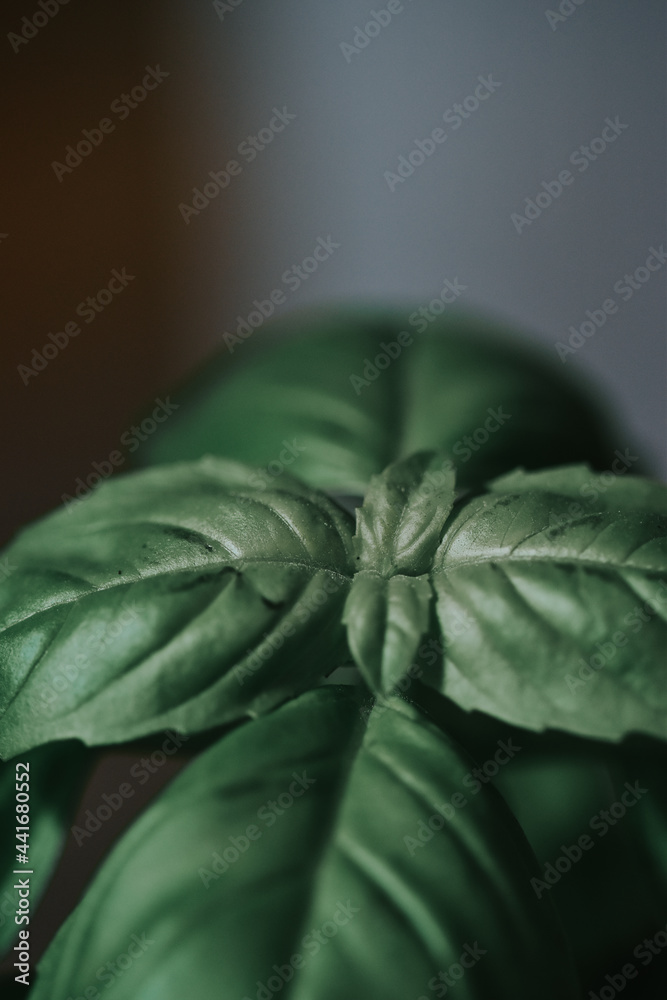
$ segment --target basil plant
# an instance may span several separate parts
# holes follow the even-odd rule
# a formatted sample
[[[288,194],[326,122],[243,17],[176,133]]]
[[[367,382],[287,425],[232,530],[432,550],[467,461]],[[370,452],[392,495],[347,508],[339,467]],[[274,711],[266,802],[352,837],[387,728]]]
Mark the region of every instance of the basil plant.
[[[0,789],[7,811],[12,807],[15,763],[28,760],[54,800],[41,861],[40,891],[72,821],[72,785],[92,748],[131,743],[154,733],[210,734],[207,743],[117,840],[39,963],[29,994],[37,1000],[112,997],[118,1000],[335,1000],[346,999],[569,1000],[590,994],[654,997],[667,916],[667,676],[667,488],[645,476],[638,457],[576,385],[536,352],[455,315],[420,333],[405,331],[394,315],[332,310],[276,324],[247,342],[229,346],[188,386],[173,391],[171,416],[141,450],[142,467],[118,476],[20,532],[4,553],[11,570],[0,583],[0,748],[8,781]],[[15,863],[9,846],[2,861],[11,887]],[[19,928],[8,923],[3,944],[12,945]]]

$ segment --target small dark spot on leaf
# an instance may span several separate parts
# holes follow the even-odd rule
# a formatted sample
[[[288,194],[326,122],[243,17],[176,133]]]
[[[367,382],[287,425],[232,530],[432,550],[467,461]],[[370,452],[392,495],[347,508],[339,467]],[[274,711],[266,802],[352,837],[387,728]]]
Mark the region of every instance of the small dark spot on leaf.
[[[205,549],[209,551],[213,551],[213,547],[211,545],[207,544],[205,544]]]
[[[118,571],[118,575],[122,575],[122,571],[120,568]]]

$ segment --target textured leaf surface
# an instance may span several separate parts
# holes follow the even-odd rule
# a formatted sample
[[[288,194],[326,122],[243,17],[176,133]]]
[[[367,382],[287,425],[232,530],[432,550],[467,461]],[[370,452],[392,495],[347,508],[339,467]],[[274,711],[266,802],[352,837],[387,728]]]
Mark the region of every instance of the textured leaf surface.
[[[99,970],[126,953],[134,935],[146,945],[112,983],[116,1000],[179,1000],[186,995],[208,1000],[253,1000],[277,993],[289,1000],[339,1000],[342,996],[395,1000],[429,995],[461,958],[470,966],[456,985],[461,999],[564,1000],[578,996],[567,952],[549,900],[538,901],[529,883],[537,865],[514,819],[492,788],[471,794],[464,783],[473,762],[413,709],[398,701],[375,708],[367,718],[362,699],[349,688],[328,687],[307,694],[266,717],[227,735],[184,771],[119,842],[74,913],[60,931],[40,965],[34,1000],[64,1000],[99,984]],[[446,821],[441,813],[457,792],[467,799]],[[421,825],[431,836],[410,849]],[[433,815],[440,819],[435,833],[426,826]]]
[[[643,510],[661,514],[666,514],[667,497],[664,485],[656,481],[628,473],[638,462],[638,458],[627,449],[623,452],[617,452],[611,468],[602,472],[595,471],[585,464],[563,466],[528,473],[521,467],[488,483],[489,490],[495,493],[518,493],[538,491],[570,497],[578,502],[567,507],[570,516],[606,510]]]
[[[411,665],[423,634],[428,630],[433,592],[427,575],[454,502],[454,473],[442,457],[426,451],[389,466],[380,476],[373,477],[363,504],[356,512],[355,565],[359,568],[345,605],[344,622],[347,626],[349,647],[372,689],[387,693],[399,682]]]
[[[456,468],[460,485],[476,485],[521,463],[531,468],[585,459],[605,468],[613,447],[595,410],[545,354],[490,325],[452,312],[429,323],[415,314],[329,308],[275,321],[230,352],[225,347],[190,385],[173,391],[180,407],[141,449],[141,461],[151,464],[192,459],[211,453],[266,467],[265,476],[270,478],[276,462],[287,460],[291,471],[317,488],[363,495],[371,477],[396,460],[427,449],[445,452]]]
[[[187,733],[266,710],[314,682],[348,655],[340,616],[351,573],[351,526],[348,516],[323,497],[284,475],[271,491],[248,486],[253,469],[216,459],[123,476],[107,483],[81,503],[56,513],[25,530],[6,553],[14,571],[0,586],[0,750],[5,757],[50,740],[75,737],[92,744],[127,740],[168,726]]]
[[[348,631],[348,641],[353,657],[372,688],[377,691],[389,692],[403,677],[413,661],[423,635],[428,630],[433,593],[427,576],[415,577],[397,575],[388,579],[368,571],[362,571],[355,575],[345,606],[343,619]]]
[[[570,473],[570,487],[560,485],[568,473],[559,471],[531,476],[513,475],[491,485],[491,494],[472,500],[449,525],[435,561],[433,577],[445,649],[443,669],[431,678],[432,684],[466,708],[476,708],[529,728],[560,727],[579,734],[614,739],[634,730],[667,738],[667,502],[667,489],[643,479],[621,480],[591,504],[579,493],[582,473]]]
[[[399,573],[417,576],[428,572],[442,535],[443,527],[454,503],[454,473],[448,466],[447,460],[432,452],[422,452],[389,466],[381,475],[372,477],[363,505],[356,510],[355,547],[360,568],[373,570],[387,577]]]

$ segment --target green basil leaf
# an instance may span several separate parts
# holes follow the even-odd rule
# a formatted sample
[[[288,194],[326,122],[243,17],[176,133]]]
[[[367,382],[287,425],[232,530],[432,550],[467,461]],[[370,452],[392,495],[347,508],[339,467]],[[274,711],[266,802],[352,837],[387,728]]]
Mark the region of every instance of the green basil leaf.
[[[494,493],[520,493],[534,490],[575,498],[579,503],[568,505],[568,515],[572,517],[604,510],[620,510],[627,508],[665,514],[667,505],[667,496],[664,484],[627,472],[640,459],[628,450],[616,453],[617,457],[611,468],[603,472],[596,472],[585,464],[558,467],[529,473],[522,469],[517,469],[488,483],[488,489]]]
[[[0,584],[0,751],[5,757],[50,740],[74,737],[91,744],[125,741],[166,727],[189,733],[265,711],[313,683],[348,657],[341,613],[352,570],[350,518],[323,496],[284,476],[272,491],[248,486],[254,470],[214,458],[199,462],[127,475],[108,482],[84,500],[27,528],[7,551],[13,573]]]
[[[430,683],[467,709],[476,708],[533,730],[551,726],[584,735],[614,740],[633,730],[667,738],[667,691],[664,654],[667,633],[667,488],[639,480],[610,488],[607,501],[583,512],[558,485],[564,473],[553,473],[556,492],[546,492],[515,476],[493,485],[491,494],[471,500],[450,523],[435,560],[432,576],[445,649],[442,667],[430,676]],[[614,492],[641,498],[629,506],[616,503]],[[658,513],[660,491],[664,499]]]
[[[347,627],[348,641],[351,653],[371,687],[378,691],[389,692],[400,682],[413,661],[422,636],[428,630],[433,593],[427,576],[415,577],[397,575],[387,579],[370,571],[360,571],[354,578],[344,609],[343,622]]]
[[[369,710],[352,688],[326,687],[305,695],[274,713],[227,735],[183,771],[118,843],[73,914],[59,932],[39,967],[34,1000],[82,994],[105,978],[117,999],[191,997],[254,1000],[279,994],[294,1000],[338,1000],[342,997],[417,998],[458,979],[460,997],[563,999],[579,995],[568,951],[550,900],[538,900],[529,882],[538,868],[523,835],[501,798],[488,786],[473,794],[466,782],[473,761],[413,709],[397,699]]]
[[[429,626],[432,591],[427,575],[454,502],[454,474],[450,462],[431,452],[423,452],[390,466],[379,476],[373,477],[363,504],[356,512],[357,527],[354,542],[358,570],[346,602],[344,616],[351,652],[371,686],[376,690],[388,692],[399,682],[412,663],[421,638]]]
[[[667,921],[667,893],[656,869],[661,847],[660,842],[651,843],[649,828],[664,797],[664,774],[652,774],[645,760],[635,768],[621,770],[612,759],[606,765],[602,751],[608,744],[575,746],[560,754],[548,751],[548,738],[540,736],[547,744],[541,753],[518,755],[515,767],[502,769],[496,784],[524,829],[543,870],[536,890],[549,895],[560,913],[572,944],[583,981],[602,981],[616,954],[630,954],[639,941]],[[587,848],[578,854],[582,837]],[[662,854],[666,829],[662,828]]]
[[[538,733],[519,728],[478,712],[467,712],[434,690],[413,679],[409,699],[479,762],[476,777],[491,783],[500,792],[524,830],[543,872],[535,891],[549,896],[559,913],[572,946],[582,982],[596,985],[614,967],[618,954],[630,955],[639,941],[654,934],[667,921],[667,868],[660,873],[659,860],[667,858],[667,825],[659,824],[659,810],[667,801],[664,775],[667,767],[667,743],[648,737],[632,737],[617,743],[587,739],[557,730]],[[624,807],[625,782],[647,789],[635,804]],[[582,836],[590,837],[580,859],[568,866],[571,858],[577,858]]]
[[[370,569],[387,577],[399,573],[417,576],[428,572],[441,538],[444,525],[453,505],[455,496],[454,487],[455,476],[450,462],[431,452],[422,452],[389,466],[381,475],[372,478],[362,506],[357,509],[355,544],[360,569]]]
[[[621,744],[620,761],[616,767],[621,773],[618,784],[622,784],[626,779],[632,781],[639,777],[650,791],[628,817],[628,825],[633,842],[633,849],[643,862],[646,880],[650,882],[654,902],[667,916],[667,779],[667,744],[645,737],[638,737]]]
[[[477,485],[521,463],[531,468],[586,459],[604,469],[614,446],[595,407],[543,350],[508,336],[506,330],[454,312],[426,321],[417,311],[408,317],[405,313],[339,307],[275,320],[263,331],[207,360],[200,375],[173,393],[178,407],[143,446],[137,456],[145,465],[190,459],[213,453],[261,466],[268,481],[286,467],[312,486],[351,495],[364,493],[371,477],[392,462],[428,448],[445,453],[458,470],[458,482],[464,486]]]
[[[79,743],[68,743],[54,747],[40,748],[28,754],[0,765],[0,812],[4,820],[0,833],[0,857],[3,861],[0,876],[0,955],[11,947],[21,928],[29,930],[29,922],[15,923],[15,916],[21,916],[18,882],[28,880],[30,892],[30,916],[35,910],[52,874],[64,844],[72,811],[82,788],[91,757]],[[28,818],[27,824],[14,818],[18,815]],[[22,809],[17,813],[17,804]]]

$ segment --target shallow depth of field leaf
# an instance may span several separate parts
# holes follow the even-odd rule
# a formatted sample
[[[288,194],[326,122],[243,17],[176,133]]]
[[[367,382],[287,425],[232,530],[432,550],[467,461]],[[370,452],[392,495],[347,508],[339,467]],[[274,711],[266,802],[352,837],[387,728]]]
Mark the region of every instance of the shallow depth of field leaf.
[[[22,876],[14,874],[15,870],[30,871],[30,906],[34,911],[53,871],[65,839],[75,802],[82,789],[84,777],[89,765],[90,756],[79,743],[66,743],[39,749],[0,764],[0,811],[4,820],[0,832],[0,857],[2,861],[0,872],[0,956],[13,944],[21,927],[26,928],[26,924],[17,925],[14,918],[19,906],[18,890],[13,887]],[[28,792],[29,798],[28,825],[29,835],[27,839],[17,837],[17,829],[24,830],[24,825],[16,823],[16,781],[23,785],[28,779],[30,787]],[[29,780],[23,768],[16,772],[17,762],[29,765]],[[27,853],[17,851],[17,844],[28,847]],[[27,857],[29,864],[23,864],[19,858]]]
[[[590,835],[594,848],[583,852],[580,860],[542,892],[554,902],[570,940],[582,981],[594,986],[614,967],[618,953],[632,955],[633,948],[646,936],[651,937],[667,920],[667,743],[648,737],[633,737],[619,743],[583,738],[561,731],[532,732],[476,711],[470,713],[415,679],[409,689],[412,702],[480,763],[476,776],[491,783],[500,792],[521,825],[543,870],[563,856],[563,845],[576,848],[582,834]],[[599,825],[600,814],[619,801],[627,781],[648,790],[612,827]],[[516,754],[498,769],[496,754],[501,743],[511,744]],[[612,820],[623,811],[614,806]]]
[[[253,469],[213,458],[124,476],[106,483],[80,503],[51,515],[24,530],[6,552],[13,571],[0,585],[0,752],[5,758],[50,740],[74,737],[91,744],[123,741],[168,727],[187,733],[267,710],[316,681],[340,663],[347,645],[340,619],[351,571],[351,519],[330,501],[285,475],[268,491],[248,485]]]
[[[456,986],[459,998],[568,1000],[579,996],[567,949],[549,899],[538,901],[529,883],[538,867],[519,828],[500,797],[488,785],[474,795],[463,782],[474,762],[412,708],[397,700],[371,709],[352,688],[326,687],[304,695],[276,711],[225,736],[182,772],[116,845],[76,910],[62,927],[39,967],[34,1000],[59,1000],[100,984],[99,974],[132,944],[137,957],[112,984],[115,1000],[181,1000],[185,995],[207,1000],[254,1000],[270,991],[291,1000],[338,1000],[342,997],[399,1000],[431,994],[434,982],[464,955],[471,966]],[[430,838],[414,848],[410,842],[435,814],[441,820]],[[439,813],[458,791],[467,797],[446,821]]]
[[[222,347],[219,356],[211,358],[190,385],[173,390],[179,408],[142,448],[138,456],[143,464],[165,463],[216,454],[264,467],[269,480],[286,460],[289,469],[312,486],[342,493],[363,494],[371,477],[396,460],[423,450],[443,451],[455,463],[459,485],[476,485],[521,463],[534,469],[569,461],[589,460],[604,469],[614,446],[595,408],[557,363],[532,344],[507,337],[506,331],[452,311],[428,324],[405,313],[341,307],[275,320],[247,341]]]

